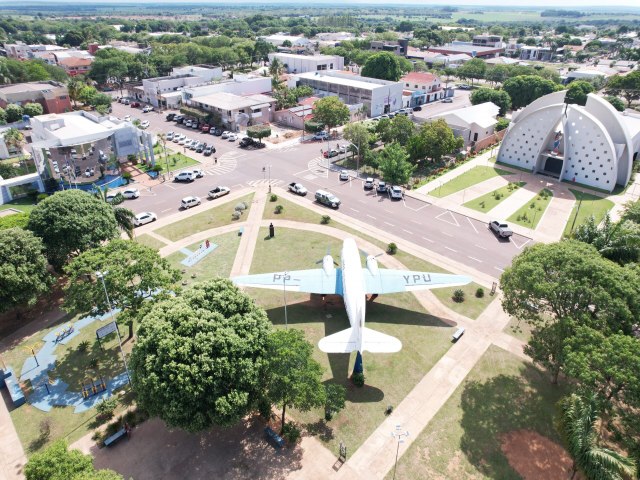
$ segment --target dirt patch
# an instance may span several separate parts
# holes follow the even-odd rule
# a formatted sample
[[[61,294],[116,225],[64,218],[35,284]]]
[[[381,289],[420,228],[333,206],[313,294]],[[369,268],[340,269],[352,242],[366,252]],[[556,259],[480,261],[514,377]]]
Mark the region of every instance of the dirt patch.
[[[519,430],[502,434],[501,439],[501,450],[507,458],[510,465],[524,480],[538,480],[544,478],[554,478],[559,479],[568,478],[572,462],[567,452],[561,446],[536,432],[525,430]]]

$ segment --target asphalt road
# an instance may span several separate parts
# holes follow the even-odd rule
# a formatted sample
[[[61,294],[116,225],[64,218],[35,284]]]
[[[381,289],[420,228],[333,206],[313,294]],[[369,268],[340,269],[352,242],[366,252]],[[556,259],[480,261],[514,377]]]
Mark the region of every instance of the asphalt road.
[[[200,196],[205,202],[208,190],[218,185],[225,185],[232,189],[264,183],[285,187],[289,182],[296,181],[306,186],[311,193],[304,198],[310,202],[314,201],[313,192],[319,188],[329,190],[341,199],[341,212],[377,227],[385,229],[402,238],[497,278],[530,239],[516,235],[509,241],[499,241],[488,229],[486,224],[410,197],[397,201],[363,189],[363,179],[354,178],[345,182],[339,180],[338,175],[340,168],[332,165],[326,168],[327,163],[319,151],[327,148],[327,142],[308,142],[278,149],[245,150],[238,148],[238,142],[230,142],[215,136],[198,132],[165,120],[166,113],[144,113],[139,109],[113,103],[113,114],[121,118],[125,115],[150,121],[150,130],[158,133],[171,131],[185,133],[189,138],[212,142],[218,151],[208,158],[189,150],[189,155],[204,162],[201,166],[206,176],[189,184],[167,182],[154,186],[151,191],[143,190],[139,199],[127,201],[127,206],[137,213],[143,211],[152,211],[161,217],[179,212],[181,198],[190,195]],[[175,151],[183,147],[168,141],[167,146]]]

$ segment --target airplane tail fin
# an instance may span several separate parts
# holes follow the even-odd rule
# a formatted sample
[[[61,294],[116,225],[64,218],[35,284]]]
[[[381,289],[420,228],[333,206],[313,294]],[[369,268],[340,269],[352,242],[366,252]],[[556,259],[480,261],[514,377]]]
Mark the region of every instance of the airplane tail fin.
[[[362,336],[362,351],[368,351],[374,353],[392,353],[400,351],[402,347],[402,343],[396,338],[365,327]],[[321,351],[328,353],[349,353],[358,349],[358,344],[355,331],[352,327],[325,337],[320,340],[318,345]]]

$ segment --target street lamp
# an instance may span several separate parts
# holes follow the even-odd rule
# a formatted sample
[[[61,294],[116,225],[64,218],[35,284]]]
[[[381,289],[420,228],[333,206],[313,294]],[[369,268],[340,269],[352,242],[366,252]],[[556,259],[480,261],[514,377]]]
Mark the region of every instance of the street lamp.
[[[357,166],[356,171],[358,179],[359,177],[359,160],[360,158],[359,147],[357,146],[352,142],[350,142],[351,147],[352,146],[356,149],[357,155]]]
[[[96,277],[100,279],[102,283],[110,313],[111,319],[115,322],[113,311],[108,294],[104,278],[108,273],[108,271],[96,271],[95,273]],[[129,383],[131,384],[131,379],[126,360],[122,347],[121,337],[116,323],[116,333],[118,338],[119,346],[123,362]]]
[[[398,455],[399,457],[399,448],[401,443],[404,443],[404,439],[410,435],[408,431],[401,432],[401,425],[397,424],[394,432],[390,432],[392,437],[397,440],[397,448],[394,469],[393,480],[395,480],[396,474]]]
[[[289,274],[286,270],[283,275],[283,295],[284,303],[285,323],[285,328],[288,329],[287,305],[286,294],[286,280]]]

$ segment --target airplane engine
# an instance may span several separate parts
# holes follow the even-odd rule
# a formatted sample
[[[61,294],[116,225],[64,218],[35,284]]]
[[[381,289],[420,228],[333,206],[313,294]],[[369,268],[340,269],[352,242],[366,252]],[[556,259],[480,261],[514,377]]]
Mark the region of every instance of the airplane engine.
[[[322,263],[324,272],[328,275],[333,275],[335,269],[334,265],[334,261],[332,257],[333,256],[326,254],[323,258]]]
[[[377,275],[378,273],[378,262],[374,256],[369,255],[366,260],[366,266],[372,275]]]

